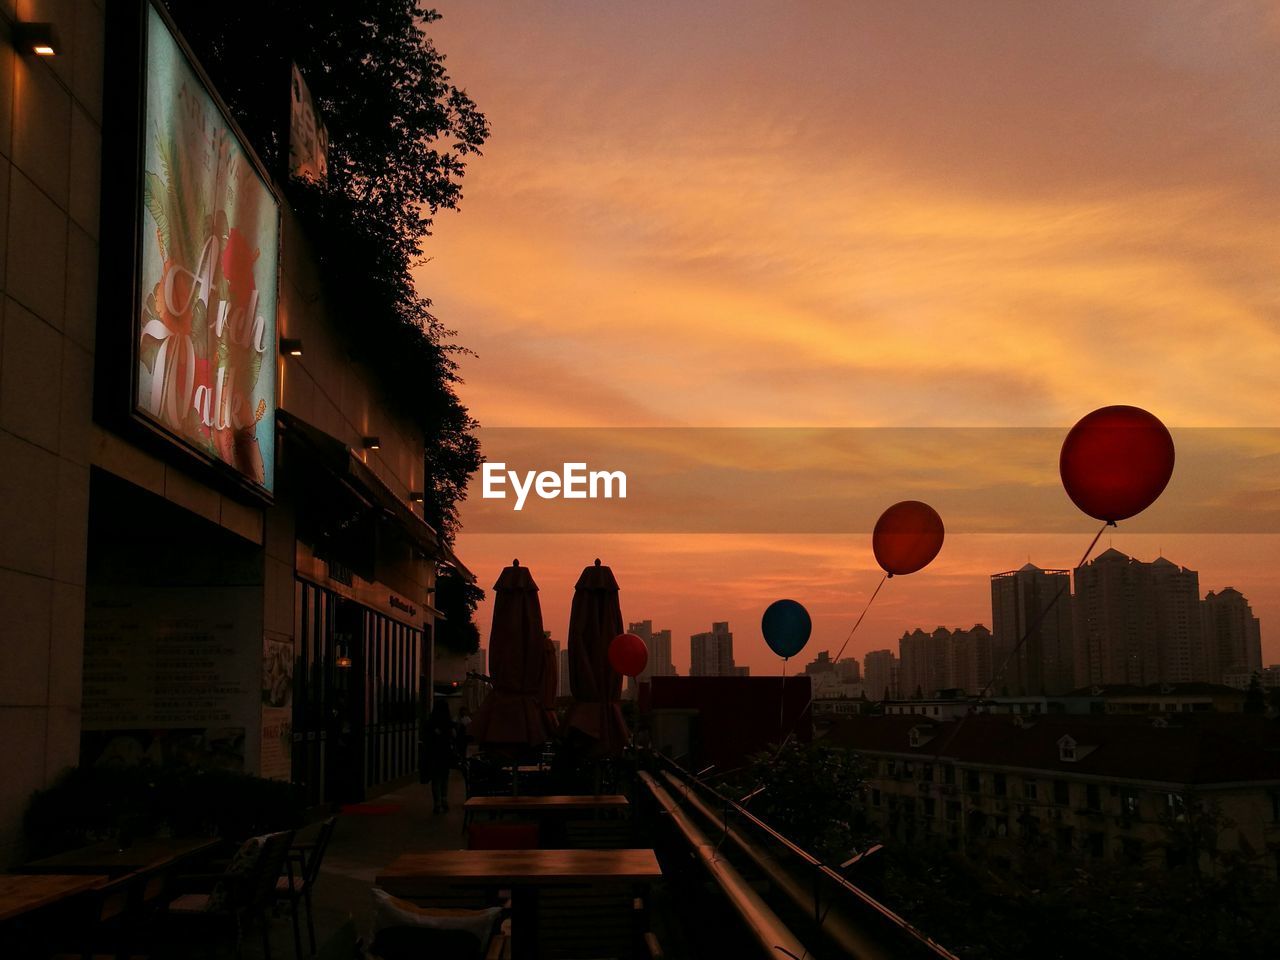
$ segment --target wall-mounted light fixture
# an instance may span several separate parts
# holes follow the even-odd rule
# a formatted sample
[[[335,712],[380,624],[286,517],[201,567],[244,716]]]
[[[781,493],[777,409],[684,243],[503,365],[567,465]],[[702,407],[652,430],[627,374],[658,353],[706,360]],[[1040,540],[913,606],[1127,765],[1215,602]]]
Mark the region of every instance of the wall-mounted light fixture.
[[[281,353],[291,356],[298,357],[303,356],[303,343],[301,339],[280,337],[279,345]]]
[[[365,449],[372,450],[376,450],[380,449],[380,438],[375,435],[362,437],[362,445]]]
[[[335,637],[335,666],[339,669],[348,669],[352,667],[352,659],[349,654],[347,639],[348,634],[337,634]]]
[[[425,496],[423,491],[410,491],[409,498],[413,503],[421,503],[425,501]]]
[[[57,32],[53,24],[46,22],[31,22],[27,23],[14,23],[12,31],[14,48],[21,53],[44,57],[56,56],[60,48]]]

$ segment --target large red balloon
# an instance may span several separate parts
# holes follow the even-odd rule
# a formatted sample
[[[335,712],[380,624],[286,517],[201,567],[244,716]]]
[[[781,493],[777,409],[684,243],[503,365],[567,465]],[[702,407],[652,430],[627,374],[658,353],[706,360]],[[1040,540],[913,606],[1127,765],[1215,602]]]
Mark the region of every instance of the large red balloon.
[[[1160,420],[1149,412],[1132,406],[1116,405],[1098,409],[1086,415],[1071,429],[1063,443],[1060,456],[1060,474],[1068,496],[1086,514],[1100,520],[1114,522],[1134,516],[1152,504],[1164,490],[1172,474],[1175,457],[1174,443],[1168,430]]]
[[[625,633],[617,636],[611,641],[608,652],[610,664],[617,673],[631,677],[636,677],[644,670],[648,659],[648,652],[645,643],[638,635]]]
[[[897,503],[887,509],[878,520],[873,531],[872,545],[876,560],[889,576],[910,574],[923,568],[936,557],[942,546],[945,532],[942,519],[934,509],[923,502],[910,500]]]

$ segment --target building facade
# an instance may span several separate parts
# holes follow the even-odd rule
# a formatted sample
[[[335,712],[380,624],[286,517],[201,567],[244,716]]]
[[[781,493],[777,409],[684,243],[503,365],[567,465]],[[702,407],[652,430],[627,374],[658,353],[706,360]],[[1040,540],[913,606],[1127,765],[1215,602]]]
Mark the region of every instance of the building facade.
[[[851,749],[864,759],[867,780],[863,806],[871,823],[901,842],[934,842],[999,869],[1007,869],[1029,850],[1047,850],[1065,859],[1117,860],[1161,870],[1185,862],[1189,853],[1177,827],[1192,805],[1218,816],[1217,851],[1249,857],[1251,865],[1274,880],[1280,867],[1280,767],[1274,733],[1263,723],[1246,725],[1247,717],[1223,718],[1239,725],[1229,728],[1186,720],[1037,715],[974,715],[939,721],[906,714],[855,718],[832,726],[822,742]]]
[[[885,649],[867,652],[863,660],[865,679],[864,686],[870,699],[874,700],[891,699],[899,697],[899,681],[900,669],[898,657],[890,650]]]
[[[995,671],[984,683],[994,679],[993,688],[1014,695],[1063,693],[1075,687],[1072,612],[1069,570],[1044,570],[1029,562],[1018,570],[991,575],[991,592],[994,644],[999,653]]]
[[[5,463],[0,545],[0,605],[8,647],[0,688],[0,719],[9,765],[0,787],[0,861],[17,857],[22,813],[31,794],[74,765],[174,761],[298,781],[312,803],[359,798],[416,775],[419,719],[431,681],[434,578],[451,556],[423,517],[424,433],[406,414],[390,405],[374,371],[357,362],[326,303],[319,272],[278,183],[289,172],[264,169],[160,6],[81,3],[48,7],[65,48],[40,59],[0,42],[3,275],[3,347],[0,356],[0,455]],[[288,116],[289,84],[281,81],[282,119]]]
[[[676,674],[672,658],[672,635],[670,629],[654,630],[651,619],[629,624],[628,631],[640,637],[645,643],[648,650],[648,660],[645,668],[637,679],[644,682],[654,676],[672,676]]]
[[[1153,683],[1173,683],[1208,678],[1209,669],[1204,647],[1197,572],[1179,567],[1163,557],[1147,564],[1110,548],[1093,560],[1075,570],[1075,664],[1076,686],[1125,683],[1142,686]]]
[[[1262,670],[1262,657],[1259,619],[1253,615],[1252,609],[1245,597],[1232,586],[1219,591],[1207,593],[1201,605],[1202,627],[1205,644],[1206,679],[1223,683],[1229,675],[1250,674]]]
[[[690,676],[716,676],[720,677],[747,676],[748,667],[739,667],[734,663],[733,635],[727,622],[713,622],[711,631],[692,635],[690,639]]]

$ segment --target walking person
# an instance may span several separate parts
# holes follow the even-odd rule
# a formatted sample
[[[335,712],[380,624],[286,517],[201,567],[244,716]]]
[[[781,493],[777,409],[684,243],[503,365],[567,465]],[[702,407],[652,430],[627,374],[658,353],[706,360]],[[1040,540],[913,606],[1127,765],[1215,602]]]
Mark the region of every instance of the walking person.
[[[430,778],[433,802],[433,813],[448,812],[448,788],[450,771],[456,760],[456,727],[452,718],[447,700],[437,696],[433,706],[426,733],[426,772]]]

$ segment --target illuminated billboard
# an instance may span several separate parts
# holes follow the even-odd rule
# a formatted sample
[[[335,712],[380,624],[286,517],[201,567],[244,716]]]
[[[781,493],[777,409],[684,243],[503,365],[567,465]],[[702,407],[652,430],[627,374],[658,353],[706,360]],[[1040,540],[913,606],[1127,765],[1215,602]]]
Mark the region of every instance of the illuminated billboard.
[[[141,243],[133,402],[136,412],[213,461],[223,463],[259,489],[271,492],[274,478],[277,332],[276,327],[279,220],[278,202],[257,165],[159,13],[147,3],[145,104],[142,137]]]

